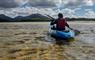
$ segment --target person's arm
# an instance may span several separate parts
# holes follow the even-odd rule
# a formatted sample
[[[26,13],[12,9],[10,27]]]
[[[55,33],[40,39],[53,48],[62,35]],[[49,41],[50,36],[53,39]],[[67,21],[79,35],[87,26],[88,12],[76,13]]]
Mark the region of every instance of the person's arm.
[[[57,20],[53,20],[50,25],[52,25],[56,24]]]
[[[73,29],[71,28],[70,28],[69,24],[67,22],[65,18],[65,23],[67,24],[65,24],[68,28]]]
[[[68,23],[66,21],[66,25],[69,29],[70,28]]]
[[[69,29],[73,30],[69,25],[66,21],[66,25]]]

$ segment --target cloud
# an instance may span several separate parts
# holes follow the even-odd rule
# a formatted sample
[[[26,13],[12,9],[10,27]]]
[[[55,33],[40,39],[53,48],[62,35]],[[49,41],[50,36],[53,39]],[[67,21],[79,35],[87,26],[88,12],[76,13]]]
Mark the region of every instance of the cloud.
[[[37,13],[43,14],[43,15],[47,14],[53,16],[55,18],[57,18],[57,13],[58,15],[57,11],[54,10],[50,8],[43,8],[45,9],[41,8],[29,7],[21,8],[20,7],[16,8],[6,9],[8,10],[4,9],[6,10],[0,10],[0,13],[3,14],[4,14],[13,18],[17,16],[25,16]],[[85,9],[85,12],[87,12],[83,15],[79,15],[81,16],[76,15],[76,11],[81,9],[82,8],[78,8],[71,10],[73,9],[67,8],[63,9],[60,11],[63,13],[64,17],[68,17],[73,18],[74,17],[79,18],[77,17],[84,18],[82,17],[89,18],[94,18],[95,16],[95,12],[91,9]]]
[[[3,0],[1,1],[0,2],[0,8],[13,8],[19,6],[13,1],[15,0]]]
[[[86,6],[93,6],[94,4],[94,0],[86,0],[82,1],[84,2]]]
[[[65,8],[69,8],[73,9],[77,7],[80,7],[81,6],[83,2],[80,0],[67,0],[65,4],[64,5]],[[64,0],[63,1],[64,3]]]
[[[44,8],[55,7],[56,6],[55,1],[57,0],[15,0],[16,3],[20,6],[24,6],[28,4],[29,5],[32,7],[39,7]],[[60,0],[58,0],[58,1],[59,1]]]
[[[83,17],[88,18],[88,17],[91,18],[95,18],[95,12],[93,10],[89,9],[86,10],[87,14],[86,12]]]
[[[43,14],[48,14],[52,16],[57,17],[57,15],[59,11],[63,13],[65,17],[94,17],[95,15],[94,16],[95,12],[93,10],[92,12],[92,7],[95,6],[95,0],[3,0],[1,1],[0,2],[0,14],[4,14],[11,17],[21,16],[25,16],[36,13],[39,13],[45,15]],[[78,11],[79,11],[79,12],[81,15],[82,16],[77,16],[79,15],[75,12]],[[84,10],[84,12],[86,11],[86,13],[81,14]],[[91,8],[86,8],[86,7],[90,7]],[[86,10],[88,9],[89,9],[91,10]]]
[[[76,9],[73,10],[68,8],[66,8],[62,10],[62,12],[65,18],[66,17],[70,17],[71,18],[76,17],[75,12]]]
[[[95,0],[4,0],[0,1],[0,7],[5,8],[13,8],[21,6],[28,4],[33,7],[41,7],[46,8],[49,7],[47,8],[62,6],[60,7],[70,8],[74,8],[79,7],[84,5],[87,6],[93,6],[95,4]]]
[[[29,0],[29,4],[30,4],[34,7],[44,7],[45,8],[50,7],[54,7],[55,5],[54,1],[52,0]]]
[[[13,18],[17,16],[26,16],[32,14],[32,9],[28,7],[27,8],[23,8],[17,7],[19,8],[12,8],[5,10],[7,9],[3,10],[0,10],[0,14],[5,14],[5,15]],[[34,8],[33,7],[33,9],[34,9]]]
[[[56,6],[55,1],[56,0],[52,1],[54,0],[3,0],[1,1],[0,2],[0,8],[14,8],[28,4],[33,7],[41,7],[45,8],[50,7],[55,7]]]
[[[30,1],[28,0],[13,0],[20,6],[22,6],[28,3]]]
[[[95,0],[66,0],[64,4],[64,7],[67,8],[71,8],[72,9],[83,6],[94,6],[95,4]],[[64,3],[64,0],[63,1]]]

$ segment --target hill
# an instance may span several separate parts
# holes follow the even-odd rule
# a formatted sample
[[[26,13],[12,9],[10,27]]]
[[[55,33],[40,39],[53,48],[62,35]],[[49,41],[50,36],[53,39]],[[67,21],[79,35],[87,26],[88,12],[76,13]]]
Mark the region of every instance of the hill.
[[[0,17],[0,22],[22,22],[26,21],[24,22],[29,21],[39,21],[48,20],[48,17],[45,16],[40,14],[33,14],[28,16],[22,17],[24,16],[18,16],[14,18],[9,17],[3,14],[1,14]]]

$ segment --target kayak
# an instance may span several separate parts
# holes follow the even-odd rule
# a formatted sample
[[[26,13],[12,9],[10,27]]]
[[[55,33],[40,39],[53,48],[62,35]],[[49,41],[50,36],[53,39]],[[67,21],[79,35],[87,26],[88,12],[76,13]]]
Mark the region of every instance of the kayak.
[[[51,22],[49,25],[49,32],[51,36],[56,38],[59,39],[68,39],[76,37],[75,36],[75,31],[70,29],[67,29],[63,31],[56,30],[55,26],[56,28],[56,25],[51,25]],[[53,30],[53,28],[54,28],[54,29]]]
[[[73,30],[67,30],[63,31],[53,30],[51,28],[50,33],[51,35],[60,39],[65,39],[74,38],[75,36],[75,34]]]

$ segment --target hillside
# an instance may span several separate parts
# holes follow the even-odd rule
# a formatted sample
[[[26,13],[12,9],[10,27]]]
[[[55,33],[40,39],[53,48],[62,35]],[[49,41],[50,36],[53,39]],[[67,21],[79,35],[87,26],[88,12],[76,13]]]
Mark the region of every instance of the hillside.
[[[28,16],[22,17],[24,16],[18,16],[14,18],[9,17],[5,15],[1,14],[0,17],[0,22],[18,22],[31,21],[35,21],[39,20],[37,21],[42,20],[40,21],[44,20],[48,20],[48,17],[45,16],[40,14],[33,14]]]

